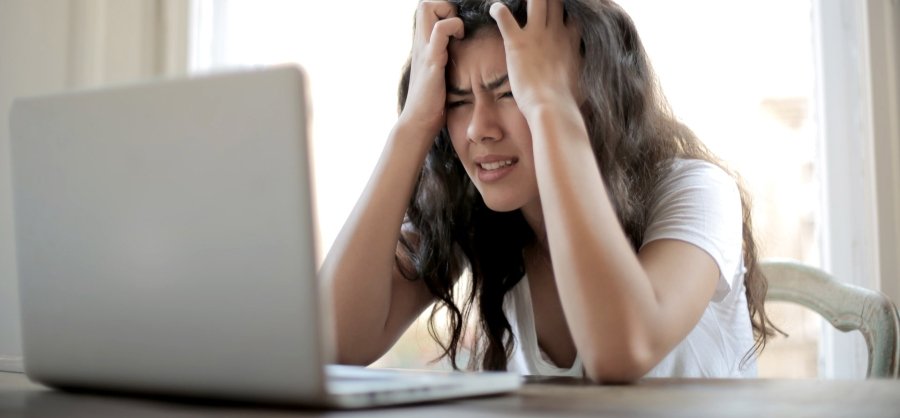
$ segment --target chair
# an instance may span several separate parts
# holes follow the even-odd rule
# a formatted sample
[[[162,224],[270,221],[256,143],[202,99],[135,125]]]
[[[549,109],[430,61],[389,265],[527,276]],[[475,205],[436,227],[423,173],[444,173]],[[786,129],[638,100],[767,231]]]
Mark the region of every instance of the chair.
[[[868,348],[867,378],[900,378],[900,318],[896,307],[892,301],[882,293],[857,286],[841,283],[822,270],[792,261],[768,260],[760,262],[761,271],[768,278],[768,288],[767,301],[783,301],[799,304],[820,314],[836,328],[845,332],[857,329],[862,333]]]

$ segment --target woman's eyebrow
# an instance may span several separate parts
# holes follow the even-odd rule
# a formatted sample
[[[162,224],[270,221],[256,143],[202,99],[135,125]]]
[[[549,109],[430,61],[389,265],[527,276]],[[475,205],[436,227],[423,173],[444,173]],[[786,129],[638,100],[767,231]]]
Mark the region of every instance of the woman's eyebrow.
[[[481,86],[486,90],[495,90],[502,86],[508,81],[508,74],[504,74],[494,80],[484,84]],[[447,84],[447,93],[452,95],[456,95],[463,96],[472,94],[472,89],[464,89],[460,87]]]
[[[489,82],[482,86],[487,90],[496,90],[508,81],[508,73],[507,73],[490,82]]]

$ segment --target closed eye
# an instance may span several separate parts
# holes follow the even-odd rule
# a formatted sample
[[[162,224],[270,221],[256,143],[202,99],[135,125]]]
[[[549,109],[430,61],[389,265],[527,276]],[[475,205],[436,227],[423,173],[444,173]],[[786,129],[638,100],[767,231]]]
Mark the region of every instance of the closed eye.
[[[446,105],[447,108],[450,109],[456,108],[470,103],[469,101],[465,100],[457,100],[455,101],[448,101]]]
[[[513,94],[511,91],[507,91],[507,92],[502,93],[499,98],[513,98]]]

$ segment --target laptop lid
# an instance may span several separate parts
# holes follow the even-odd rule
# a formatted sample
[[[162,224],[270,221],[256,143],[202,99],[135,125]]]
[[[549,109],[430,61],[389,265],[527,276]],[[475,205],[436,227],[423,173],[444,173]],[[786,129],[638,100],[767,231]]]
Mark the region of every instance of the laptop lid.
[[[53,386],[71,386],[265,400],[316,399],[324,391],[323,365],[331,348],[320,316],[316,269],[315,232],[309,158],[306,82],[298,67],[280,68],[153,83],[15,100],[11,114],[14,209],[26,373],[33,379]]]

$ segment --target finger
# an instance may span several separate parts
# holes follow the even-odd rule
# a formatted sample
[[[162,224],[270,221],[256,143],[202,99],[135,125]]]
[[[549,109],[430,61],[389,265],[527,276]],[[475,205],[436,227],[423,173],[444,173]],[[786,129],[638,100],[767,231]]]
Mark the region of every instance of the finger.
[[[459,39],[463,39],[464,35],[464,27],[463,22],[460,18],[454,17],[455,18],[444,19],[437,22],[434,25],[431,36],[431,46],[433,51],[445,51],[449,43],[450,36]]]
[[[564,24],[563,20],[564,10],[564,0],[545,0],[548,1],[547,8],[547,25],[549,26],[560,27]]]
[[[434,17],[438,20],[456,16],[456,8],[453,4],[449,2],[444,0],[436,1],[426,1],[424,2],[432,4],[431,10]]]
[[[438,21],[449,17],[456,16],[456,10],[454,5],[446,1],[433,1],[425,0],[420,3],[417,12],[416,26],[419,39],[429,43],[434,24]]]
[[[514,30],[519,29],[518,23],[513,16],[509,9],[504,4],[497,2],[491,5],[489,12],[492,18],[496,21],[502,37],[505,39],[512,35]]]
[[[547,25],[547,0],[526,0],[527,6],[527,22],[534,22],[539,23],[540,28]]]

